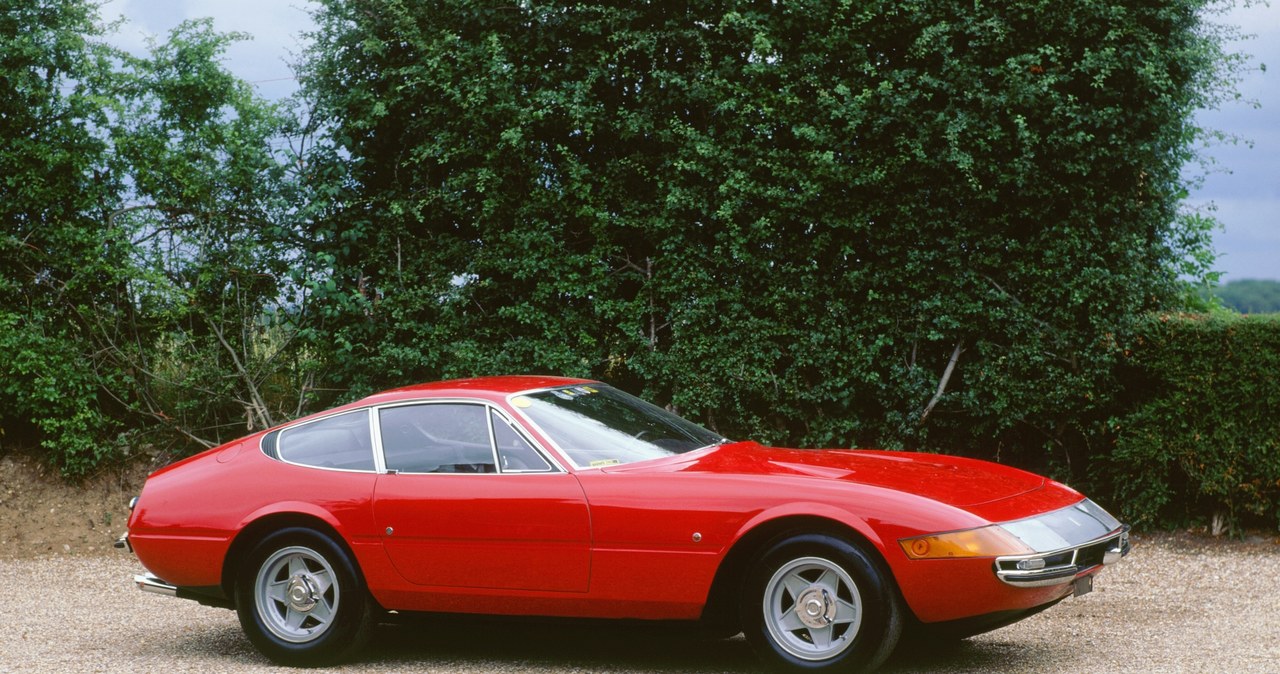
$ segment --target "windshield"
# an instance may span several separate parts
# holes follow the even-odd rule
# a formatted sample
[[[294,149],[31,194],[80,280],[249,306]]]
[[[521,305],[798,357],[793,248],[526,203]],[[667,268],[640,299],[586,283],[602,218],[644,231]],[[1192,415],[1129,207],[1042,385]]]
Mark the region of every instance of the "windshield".
[[[510,401],[552,439],[578,467],[603,467],[681,454],[725,441],[723,437],[651,404],[605,385],[592,384],[563,387],[515,396]]]

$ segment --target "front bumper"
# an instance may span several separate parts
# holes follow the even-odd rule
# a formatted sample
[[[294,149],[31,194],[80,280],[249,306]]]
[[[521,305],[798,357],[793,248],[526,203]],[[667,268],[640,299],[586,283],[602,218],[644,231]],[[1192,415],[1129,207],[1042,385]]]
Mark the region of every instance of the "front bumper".
[[[1129,526],[1124,524],[1120,528],[1102,537],[1077,545],[1049,551],[1025,555],[997,557],[994,563],[995,574],[1003,582],[1014,587],[1045,587],[1070,583],[1080,576],[1100,567],[1112,564],[1119,561],[1130,552]]]

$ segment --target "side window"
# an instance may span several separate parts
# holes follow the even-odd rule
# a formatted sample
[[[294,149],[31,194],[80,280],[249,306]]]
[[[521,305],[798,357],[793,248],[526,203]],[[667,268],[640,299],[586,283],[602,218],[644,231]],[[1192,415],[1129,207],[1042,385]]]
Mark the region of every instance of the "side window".
[[[409,473],[495,473],[497,469],[487,421],[486,409],[482,404],[433,403],[384,408],[378,411],[386,469]]]
[[[373,471],[374,467],[372,444],[367,409],[338,415],[284,430],[279,434],[275,454],[282,460],[309,466],[350,470]]]
[[[504,418],[491,410],[491,418],[495,443],[503,472],[547,472],[553,470],[550,465],[527,441],[514,430]]]

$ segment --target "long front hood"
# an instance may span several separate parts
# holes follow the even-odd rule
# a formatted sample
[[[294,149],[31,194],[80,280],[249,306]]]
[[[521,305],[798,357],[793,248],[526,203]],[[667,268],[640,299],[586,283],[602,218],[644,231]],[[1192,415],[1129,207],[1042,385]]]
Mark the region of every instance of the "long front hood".
[[[702,471],[726,474],[796,476],[844,481],[910,493],[958,508],[972,509],[980,505],[1013,498],[1043,488],[1047,482],[1045,478],[1007,466],[967,458],[932,454],[867,450],[802,450],[771,448],[752,443],[735,443],[711,450],[688,461],[672,461],[665,469],[681,471]]]

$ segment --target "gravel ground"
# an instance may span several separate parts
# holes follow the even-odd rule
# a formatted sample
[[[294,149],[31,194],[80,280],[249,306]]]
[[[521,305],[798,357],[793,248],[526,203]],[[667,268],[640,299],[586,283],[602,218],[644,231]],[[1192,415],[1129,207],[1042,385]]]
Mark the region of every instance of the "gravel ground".
[[[1280,672],[1280,545],[1275,541],[1224,543],[1186,536],[1137,538],[1130,558],[1099,576],[1093,594],[1073,599],[1018,624],[938,650],[898,653],[882,671],[894,673],[928,672]],[[49,557],[0,561],[0,672],[252,672],[295,671],[271,666],[243,638],[233,612],[137,591],[128,580],[139,568],[134,557],[121,553],[116,556]],[[362,660],[330,672],[754,672],[760,670],[742,637],[721,641],[699,641],[632,627],[436,619],[420,623],[381,626]]]

